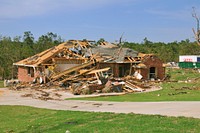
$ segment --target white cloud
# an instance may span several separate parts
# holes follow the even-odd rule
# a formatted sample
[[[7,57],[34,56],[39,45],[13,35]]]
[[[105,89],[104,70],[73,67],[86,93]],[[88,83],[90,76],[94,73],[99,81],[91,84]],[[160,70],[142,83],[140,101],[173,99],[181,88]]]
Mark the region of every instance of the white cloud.
[[[69,11],[74,10],[76,11],[99,7],[109,5],[120,3],[133,2],[137,0],[134,0],[90,0],[1,0],[0,3],[0,19],[4,18],[18,18],[22,17],[38,15],[42,15],[47,13],[51,11],[58,11],[62,10]]]

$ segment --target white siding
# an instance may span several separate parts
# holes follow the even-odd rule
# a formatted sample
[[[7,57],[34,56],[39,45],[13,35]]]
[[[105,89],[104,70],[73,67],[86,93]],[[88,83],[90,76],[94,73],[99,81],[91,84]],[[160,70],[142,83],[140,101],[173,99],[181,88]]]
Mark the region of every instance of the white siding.
[[[194,55],[181,55],[183,56],[179,56],[179,62],[197,62],[197,57],[200,57],[200,56]]]

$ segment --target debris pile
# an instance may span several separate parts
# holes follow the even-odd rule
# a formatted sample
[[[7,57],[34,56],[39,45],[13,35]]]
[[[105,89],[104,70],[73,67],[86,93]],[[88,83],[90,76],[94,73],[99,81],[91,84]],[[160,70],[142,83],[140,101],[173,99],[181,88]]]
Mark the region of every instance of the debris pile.
[[[128,48],[123,48],[113,44],[106,42],[101,42],[99,46],[94,45],[92,41],[82,40],[84,41],[76,40],[70,40],[66,42],[33,56],[13,64],[18,67],[18,78],[21,84],[14,85],[13,89],[17,90],[25,87],[29,87],[33,89],[44,88],[49,88],[53,87],[58,86],[71,91],[75,95],[97,93],[120,92],[125,92],[129,93],[134,92],[140,92],[144,91],[150,87],[149,83],[143,81],[147,79],[154,79],[154,81],[163,77],[164,73],[163,64],[155,55],[151,54],[142,54]],[[43,99],[44,96],[47,97],[50,95],[48,93],[40,91],[41,96],[40,99]],[[155,68],[156,64],[159,68]],[[26,96],[33,96],[28,94]],[[146,62],[149,65],[145,65]],[[150,65],[153,64],[153,67]],[[153,62],[157,61],[157,63]]]

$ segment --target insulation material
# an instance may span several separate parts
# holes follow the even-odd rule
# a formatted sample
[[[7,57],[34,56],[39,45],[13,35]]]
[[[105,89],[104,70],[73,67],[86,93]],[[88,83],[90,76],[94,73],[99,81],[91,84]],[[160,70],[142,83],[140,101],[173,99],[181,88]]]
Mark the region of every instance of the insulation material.
[[[139,73],[137,71],[134,73],[134,77],[136,77],[136,79],[140,79],[138,80],[142,79],[143,76]]]

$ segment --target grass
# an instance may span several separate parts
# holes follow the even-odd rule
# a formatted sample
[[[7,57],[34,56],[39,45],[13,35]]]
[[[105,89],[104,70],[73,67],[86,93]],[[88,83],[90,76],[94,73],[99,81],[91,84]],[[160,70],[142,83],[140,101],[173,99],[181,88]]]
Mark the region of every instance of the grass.
[[[153,132],[172,133],[176,133],[189,132],[196,133],[200,132],[200,119],[189,118],[181,117],[168,117],[157,115],[149,115],[127,114],[101,113],[86,112],[70,111],[61,111],[42,109],[35,108],[31,107],[19,106],[0,106],[0,132],[3,133],[65,133],[66,130],[68,130],[72,133],[126,133],[136,132],[134,133],[142,132],[155,133]]]
[[[110,96],[102,97],[82,98],[74,98],[74,100],[85,100],[102,101],[106,101],[131,102],[140,102],[163,101],[200,101],[200,75],[196,70],[174,69],[169,69],[168,68],[167,73],[171,75],[170,81],[180,81],[178,82],[164,82],[160,84],[163,89],[158,91],[145,93],[136,93],[128,94],[120,96]]]
[[[175,69],[171,68],[173,69],[168,68],[166,72],[171,76],[171,80],[183,80],[197,78],[199,77],[200,79],[200,74],[197,70],[191,69]]]
[[[2,82],[0,79],[0,88],[3,88],[4,86],[3,80]]]

